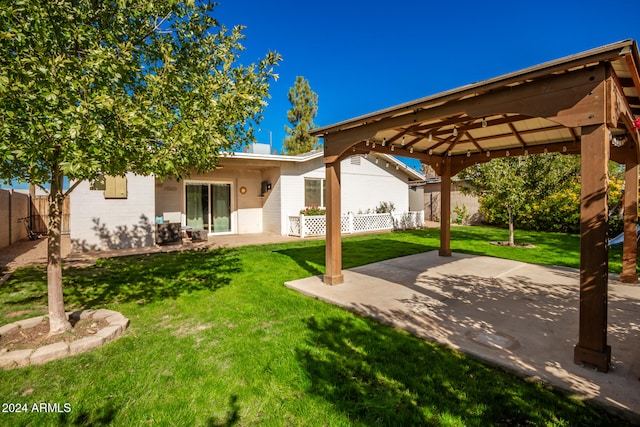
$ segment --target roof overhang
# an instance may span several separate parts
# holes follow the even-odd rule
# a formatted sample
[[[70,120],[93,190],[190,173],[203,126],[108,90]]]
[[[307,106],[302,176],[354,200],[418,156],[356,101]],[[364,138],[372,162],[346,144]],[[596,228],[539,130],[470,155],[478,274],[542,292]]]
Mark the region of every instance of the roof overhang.
[[[323,157],[323,150],[317,150],[293,156],[288,155],[274,154],[247,153],[243,152],[226,152],[222,154],[221,159],[225,159],[225,163],[230,160],[231,162],[250,161],[268,164],[273,162],[274,166],[279,162],[292,163],[302,163]],[[418,180],[424,179],[424,176],[396,157],[389,154],[379,153],[375,154],[394,166],[396,170],[401,170],[408,175],[409,179]]]
[[[465,86],[327,126],[315,129],[311,135],[323,138],[325,143],[325,163],[353,154],[373,151],[418,159],[437,168],[443,157],[462,158],[457,169],[498,157],[549,152],[580,153],[581,130],[586,126],[605,124],[612,130],[612,138],[629,140],[626,148],[611,150],[611,158],[623,163],[629,147],[633,145],[636,157],[639,135],[632,125],[634,118],[640,115],[640,77],[638,73],[640,59],[636,42],[632,40],[625,40],[481,82]]]

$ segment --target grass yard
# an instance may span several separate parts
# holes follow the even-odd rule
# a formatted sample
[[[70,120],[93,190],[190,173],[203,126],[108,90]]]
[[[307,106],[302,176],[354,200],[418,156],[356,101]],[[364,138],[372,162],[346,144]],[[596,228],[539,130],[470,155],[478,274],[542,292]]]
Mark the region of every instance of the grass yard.
[[[68,309],[105,307],[119,311],[131,319],[131,326],[123,337],[93,352],[24,369],[0,371],[0,401],[31,406],[40,402],[71,404],[71,413],[0,413],[0,425],[155,425],[190,426],[263,425],[282,426],[415,425],[476,426],[499,425],[625,425],[603,410],[537,384],[526,382],[440,345],[433,344],[284,288],[283,282],[324,272],[324,241],[312,240],[286,244],[99,260],[94,267],[65,269],[65,296]],[[507,231],[484,227],[452,227],[452,250],[514,259],[529,262],[577,267],[579,262],[578,236],[533,232],[518,232],[515,239],[537,245],[535,249],[509,248],[489,245],[488,240],[505,240]],[[429,229],[344,238],[344,268],[438,248],[438,230]],[[0,287],[0,325],[46,312],[46,285],[44,268],[22,268]],[[612,250],[611,271],[620,271],[620,253]]]

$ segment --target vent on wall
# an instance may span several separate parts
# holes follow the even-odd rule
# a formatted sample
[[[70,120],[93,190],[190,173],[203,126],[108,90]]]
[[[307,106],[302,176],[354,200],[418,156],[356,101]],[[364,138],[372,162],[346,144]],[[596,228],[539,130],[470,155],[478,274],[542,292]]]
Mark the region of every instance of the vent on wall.
[[[353,155],[355,156],[351,156],[350,161],[351,164],[354,165],[358,165],[358,167],[361,163],[361,155]]]

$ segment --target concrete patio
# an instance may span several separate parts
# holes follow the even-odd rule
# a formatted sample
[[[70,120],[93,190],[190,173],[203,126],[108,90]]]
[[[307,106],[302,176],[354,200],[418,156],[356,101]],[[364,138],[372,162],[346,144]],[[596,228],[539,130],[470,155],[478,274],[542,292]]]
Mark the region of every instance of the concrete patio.
[[[623,284],[612,274],[609,279],[608,343],[612,348],[611,370],[603,374],[590,367],[574,364],[574,348],[578,340],[579,272],[575,269],[536,265],[495,258],[454,253],[451,257],[440,257],[436,250],[415,255],[393,259],[344,271],[344,284],[332,286],[324,284],[320,275],[286,283],[288,287],[411,332],[420,337],[442,343],[528,378],[538,379],[580,396],[609,406],[640,422],[640,357],[640,287]]]

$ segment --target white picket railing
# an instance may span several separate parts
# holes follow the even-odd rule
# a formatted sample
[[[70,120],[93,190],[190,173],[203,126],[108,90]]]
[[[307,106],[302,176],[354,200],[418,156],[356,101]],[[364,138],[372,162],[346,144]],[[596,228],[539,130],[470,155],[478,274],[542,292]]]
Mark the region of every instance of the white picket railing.
[[[396,229],[405,229],[422,227],[424,223],[424,216],[423,211],[416,211],[403,214],[397,214],[393,215],[388,213],[378,214],[350,214],[341,216],[341,232],[344,234],[349,234],[374,231],[380,231]],[[326,216],[306,216],[301,214],[297,216],[289,216],[289,235],[301,237],[314,236],[324,236],[326,233]]]

